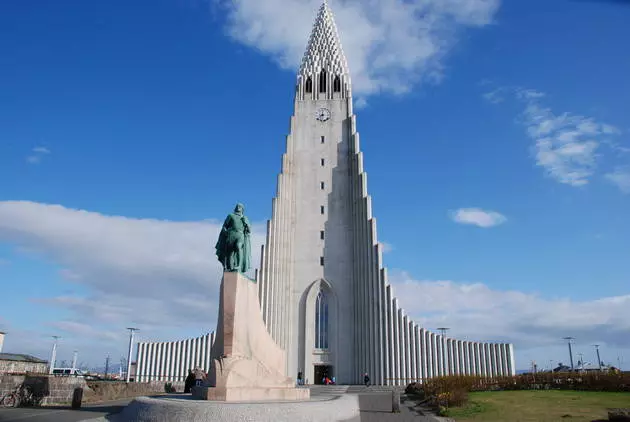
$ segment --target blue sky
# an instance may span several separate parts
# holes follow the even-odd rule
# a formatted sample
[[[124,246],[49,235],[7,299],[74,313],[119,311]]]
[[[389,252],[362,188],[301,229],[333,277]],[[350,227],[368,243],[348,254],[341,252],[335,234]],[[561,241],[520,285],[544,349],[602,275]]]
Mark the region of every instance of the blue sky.
[[[218,223],[237,201],[245,202],[247,215],[258,224],[257,240],[262,242],[292,110],[294,77],[319,1],[293,0],[219,2],[198,0],[29,1],[7,0],[0,3],[0,279],[2,286],[0,329],[8,332],[4,350],[48,356],[52,334],[62,335],[59,358],[70,360],[75,348],[86,363],[99,364],[107,355],[125,355],[125,326],[141,326],[140,339],[177,339],[214,329],[219,271],[212,252]],[[357,118],[380,240],[388,245],[385,261],[402,304],[414,318],[428,328],[449,325],[453,335],[478,340],[515,342],[518,368],[527,368],[530,361],[567,360],[561,337],[571,334],[589,361],[593,343],[601,342],[604,360],[630,359],[630,264],[627,258],[630,248],[630,125],[627,112],[630,66],[626,40],[630,38],[630,6],[618,1],[541,1],[456,0],[427,2],[379,0],[368,10],[355,1],[331,1],[353,78]]]

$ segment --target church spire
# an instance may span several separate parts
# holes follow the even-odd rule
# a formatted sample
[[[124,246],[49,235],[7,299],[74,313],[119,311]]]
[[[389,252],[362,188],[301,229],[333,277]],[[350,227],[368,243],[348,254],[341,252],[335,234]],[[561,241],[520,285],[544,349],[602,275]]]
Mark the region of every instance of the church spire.
[[[298,89],[299,99],[311,98],[315,99],[334,98],[338,97],[345,98],[350,97],[350,78],[348,65],[344,54],[332,11],[329,6],[327,0],[323,0],[313,26],[306,50],[303,57],[298,74]]]

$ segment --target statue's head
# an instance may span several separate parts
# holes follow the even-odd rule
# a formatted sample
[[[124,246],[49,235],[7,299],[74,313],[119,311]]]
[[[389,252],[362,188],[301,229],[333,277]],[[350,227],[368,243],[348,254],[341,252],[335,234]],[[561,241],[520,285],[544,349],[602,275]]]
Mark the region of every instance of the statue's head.
[[[239,203],[237,203],[235,207],[234,212],[237,214],[243,214],[244,212],[244,208],[243,204]]]

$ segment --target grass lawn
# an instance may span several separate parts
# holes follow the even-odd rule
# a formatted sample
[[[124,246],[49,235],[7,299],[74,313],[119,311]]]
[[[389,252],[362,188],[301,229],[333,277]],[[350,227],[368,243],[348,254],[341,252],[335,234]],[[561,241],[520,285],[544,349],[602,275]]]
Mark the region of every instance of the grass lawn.
[[[530,422],[564,421],[569,422],[607,420],[607,408],[630,408],[630,393],[585,392],[575,391],[548,391],[508,391],[471,393],[469,402],[465,407],[449,409],[449,417],[453,418],[458,422],[474,421],[501,422],[507,421]]]

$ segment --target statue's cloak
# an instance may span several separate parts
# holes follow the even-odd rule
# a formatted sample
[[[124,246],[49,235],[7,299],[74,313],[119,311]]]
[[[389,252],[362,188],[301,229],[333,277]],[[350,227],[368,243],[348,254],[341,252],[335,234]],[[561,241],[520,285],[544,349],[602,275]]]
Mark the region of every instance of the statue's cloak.
[[[251,267],[251,252],[250,229],[249,222],[245,216],[232,213],[228,215],[224,223],[215,246],[217,258],[223,265],[225,269],[230,261],[230,255],[235,253],[236,245],[237,241],[242,238],[243,242],[243,248],[240,255],[240,264],[238,269],[233,269],[245,274]]]

